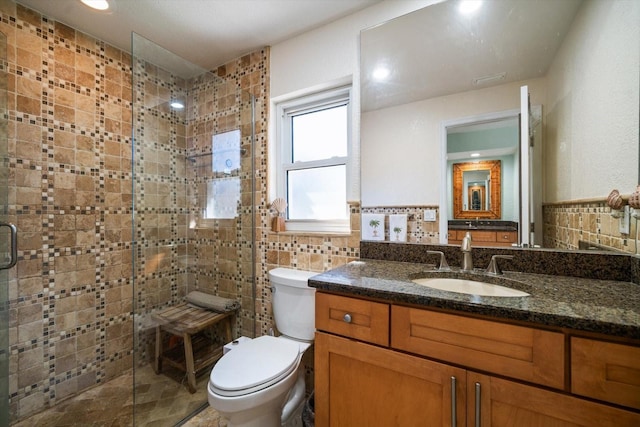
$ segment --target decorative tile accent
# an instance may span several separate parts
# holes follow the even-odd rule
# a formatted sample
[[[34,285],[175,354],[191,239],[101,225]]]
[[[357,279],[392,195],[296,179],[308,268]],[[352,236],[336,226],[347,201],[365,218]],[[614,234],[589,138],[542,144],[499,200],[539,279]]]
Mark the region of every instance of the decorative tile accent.
[[[438,206],[408,206],[404,207],[369,207],[361,209],[363,214],[376,213],[385,214],[385,241],[394,241],[393,231],[389,225],[389,215],[407,215],[407,242],[412,243],[437,244],[439,240],[439,231],[438,227],[439,221],[439,211]],[[436,222],[427,222],[423,221],[424,213],[424,209],[431,209],[436,210]]]

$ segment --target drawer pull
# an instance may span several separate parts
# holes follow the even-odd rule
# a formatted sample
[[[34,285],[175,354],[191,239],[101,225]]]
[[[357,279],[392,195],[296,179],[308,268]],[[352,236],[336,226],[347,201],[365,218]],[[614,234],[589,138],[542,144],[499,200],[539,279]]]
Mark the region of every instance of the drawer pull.
[[[481,385],[478,381],[475,384],[475,427],[481,427]]]
[[[346,313],[343,317],[344,322],[349,323],[351,323],[352,319],[350,314]]]
[[[451,425],[452,427],[456,427],[457,425],[457,415],[456,411],[457,407],[457,402],[456,389],[457,381],[455,376],[451,376],[451,380]]]

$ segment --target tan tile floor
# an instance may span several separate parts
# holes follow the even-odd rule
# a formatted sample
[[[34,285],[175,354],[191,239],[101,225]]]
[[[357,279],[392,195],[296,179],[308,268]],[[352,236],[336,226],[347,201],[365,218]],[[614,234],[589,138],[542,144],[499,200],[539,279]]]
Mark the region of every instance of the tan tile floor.
[[[15,427],[121,427],[134,425],[132,383],[133,385],[133,373],[129,372],[106,383],[60,403],[54,407],[33,416],[13,425]],[[137,370],[135,377],[137,386],[135,425],[142,427],[170,427],[174,426],[206,404],[206,385],[209,377],[206,370],[197,379],[197,391],[192,395],[180,381],[184,379],[182,373],[172,372],[168,369],[162,375],[156,375],[149,365]],[[189,427],[226,427],[227,423],[207,404],[206,408],[181,425]]]

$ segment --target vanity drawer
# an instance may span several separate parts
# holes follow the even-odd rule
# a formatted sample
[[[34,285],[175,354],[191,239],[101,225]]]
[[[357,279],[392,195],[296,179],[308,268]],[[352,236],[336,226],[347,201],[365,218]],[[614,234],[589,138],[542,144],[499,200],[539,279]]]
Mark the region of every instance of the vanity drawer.
[[[612,343],[576,337],[571,337],[571,389],[573,393],[606,401],[634,408],[640,409],[640,348],[622,344]]]
[[[496,242],[501,243],[516,243],[517,241],[517,232],[513,231],[497,231],[496,234]]]
[[[478,230],[474,230],[470,232],[472,238],[472,242],[495,242],[496,238],[496,234],[495,231]],[[466,231],[458,230],[457,234],[458,240],[462,240],[466,234]]]
[[[391,320],[392,336],[391,347],[475,369],[560,389],[564,388],[565,369],[564,365],[565,343],[564,334],[531,328],[419,309],[397,306],[392,306]]]
[[[315,301],[316,319],[316,329],[384,346],[389,346],[389,305],[387,304],[329,294],[317,292]]]

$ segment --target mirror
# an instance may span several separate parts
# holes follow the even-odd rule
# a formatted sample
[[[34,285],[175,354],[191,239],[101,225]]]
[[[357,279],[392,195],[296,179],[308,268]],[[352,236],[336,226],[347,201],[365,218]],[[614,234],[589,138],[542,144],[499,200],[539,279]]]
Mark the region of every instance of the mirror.
[[[459,163],[453,164],[453,219],[481,218],[486,219],[501,219],[501,162],[497,160]]]
[[[453,203],[439,184],[449,178],[443,123],[520,109],[519,88],[526,84],[529,88],[531,105],[541,105],[540,157],[534,160],[532,172],[539,173],[534,191],[540,206],[587,201],[603,201],[614,187],[627,195],[634,190],[639,178],[638,106],[640,34],[637,24],[640,19],[640,5],[633,1],[608,2],[588,0],[534,2],[527,0],[485,1],[475,15],[461,16],[458,11],[459,0],[451,0],[432,5],[361,32],[361,200],[363,208],[415,206],[441,207],[439,221],[447,221],[441,210],[453,210]],[[376,80],[380,67],[386,67],[387,79]]]

